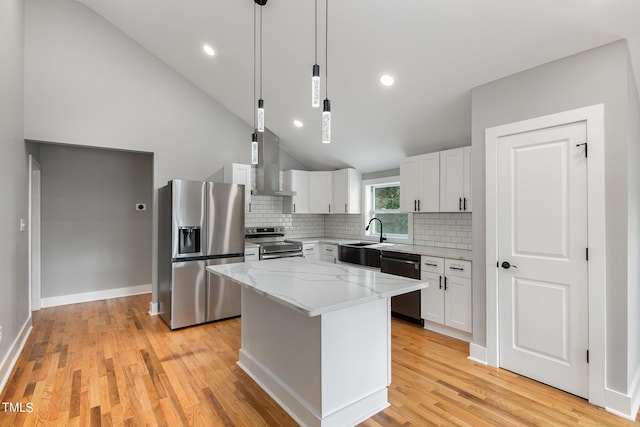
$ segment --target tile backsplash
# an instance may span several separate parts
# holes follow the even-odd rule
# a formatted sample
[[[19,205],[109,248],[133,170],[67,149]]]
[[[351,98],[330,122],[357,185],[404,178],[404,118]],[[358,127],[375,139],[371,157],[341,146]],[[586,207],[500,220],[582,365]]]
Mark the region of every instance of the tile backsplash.
[[[252,196],[250,212],[246,212],[245,219],[245,227],[262,226],[284,226],[287,239],[288,238],[332,237],[350,239],[362,239],[365,225],[363,215],[345,214],[284,214],[283,201],[289,200],[285,197],[271,196]],[[471,250],[472,231],[471,226],[472,213],[417,213],[412,215],[414,220],[413,244],[418,245]],[[255,189],[255,170],[253,176],[253,186]]]
[[[420,213],[414,215],[414,228],[413,239],[415,245],[440,247],[471,250],[472,231],[471,226],[472,213]]]

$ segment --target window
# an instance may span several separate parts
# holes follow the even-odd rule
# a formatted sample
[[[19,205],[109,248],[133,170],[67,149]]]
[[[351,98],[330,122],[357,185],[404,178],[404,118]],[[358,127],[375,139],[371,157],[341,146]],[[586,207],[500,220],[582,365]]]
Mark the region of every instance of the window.
[[[365,227],[374,216],[382,221],[384,235],[389,240],[404,242],[412,240],[412,216],[406,213],[401,213],[399,209],[400,199],[400,188],[399,177],[391,177],[364,181],[365,207]],[[373,221],[368,231],[365,232],[367,236],[378,237],[380,233],[380,222]]]

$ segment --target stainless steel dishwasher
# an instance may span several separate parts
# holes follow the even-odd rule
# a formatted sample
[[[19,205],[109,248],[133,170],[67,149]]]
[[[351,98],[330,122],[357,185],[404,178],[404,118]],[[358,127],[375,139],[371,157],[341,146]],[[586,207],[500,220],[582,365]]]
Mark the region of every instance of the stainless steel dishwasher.
[[[415,279],[420,279],[420,255],[406,253],[382,251],[380,259],[381,272]],[[424,321],[421,317],[421,291],[415,291],[409,293],[397,296],[391,298],[391,312],[393,316],[419,325],[424,327]]]

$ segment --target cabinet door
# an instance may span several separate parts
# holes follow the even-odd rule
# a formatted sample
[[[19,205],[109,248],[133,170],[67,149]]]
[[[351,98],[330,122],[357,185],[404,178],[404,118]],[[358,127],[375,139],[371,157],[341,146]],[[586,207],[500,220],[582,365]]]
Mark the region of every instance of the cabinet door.
[[[471,147],[465,147],[463,150],[463,176],[464,174],[463,181],[464,181],[463,186],[463,210],[466,212],[472,212],[472,204],[471,185],[472,179],[471,175],[472,171],[471,162],[472,157],[471,156]]]
[[[419,169],[419,156],[406,158],[402,161],[400,167],[400,212],[413,212],[417,211],[417,201],[419,197],[419,184],[420,180]]]
[[[429,287],[421,290],[421,317],[426,320],[437,323],[444,324],[445,320],[445,306],[444,302],[445,294],[443,284],[443,276],[438,274],[428,273],[424,271],[421,271],[421,279],[425,280],[429,283]]]
[[[471,332],[472,319],[471,298],[471,279],[467,278],[452,276],[446,276],[446,286],[444,306],[445,318],[445,325],[467,332]]]
[[[309,213],[309,171],[291,170],[286,172],[285,181],[287,184],[287,190],[295,191],[297,194],[292,197],[292,213]]]
[[[357,170],[350,168],[333,172],[333,207],[334,213],[338,213],[359,214],[361,211],[360,207],[361,191],[361,175]]]
[[[419,185],[418,212],[438,212],[440,208],[440,159],[441,157],[439,152],[419,156]]]
[[[245,186],[245,212],[250,212],[251,193],[252,183],[252,169],[251,165],[232,163],[224,166],[224,182],[226,183],[241,184]]]
[[[459,212],[463,210],[464,178],[464,148],[448,150],[440,152],[440,211],[445,212]]]
[[[309,209],[310,213],[333,213],[333,173],[329,171],[329,172],[322,171],[320,172],[309,172]]]
[[[304,243],[303,246],[303,253],[305,258],[309,260],[315,261],[319,260],[319,256],[318,245],[317,243]]]

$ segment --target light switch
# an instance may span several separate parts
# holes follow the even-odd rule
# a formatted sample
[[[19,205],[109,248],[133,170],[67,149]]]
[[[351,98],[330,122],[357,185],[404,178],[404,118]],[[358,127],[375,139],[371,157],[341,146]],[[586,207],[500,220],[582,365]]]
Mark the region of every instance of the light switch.
[[[20,231],[22,232],[24,231],[26,226],[26,222],[24,218],[23,220],[21,217],[20,222]]]

